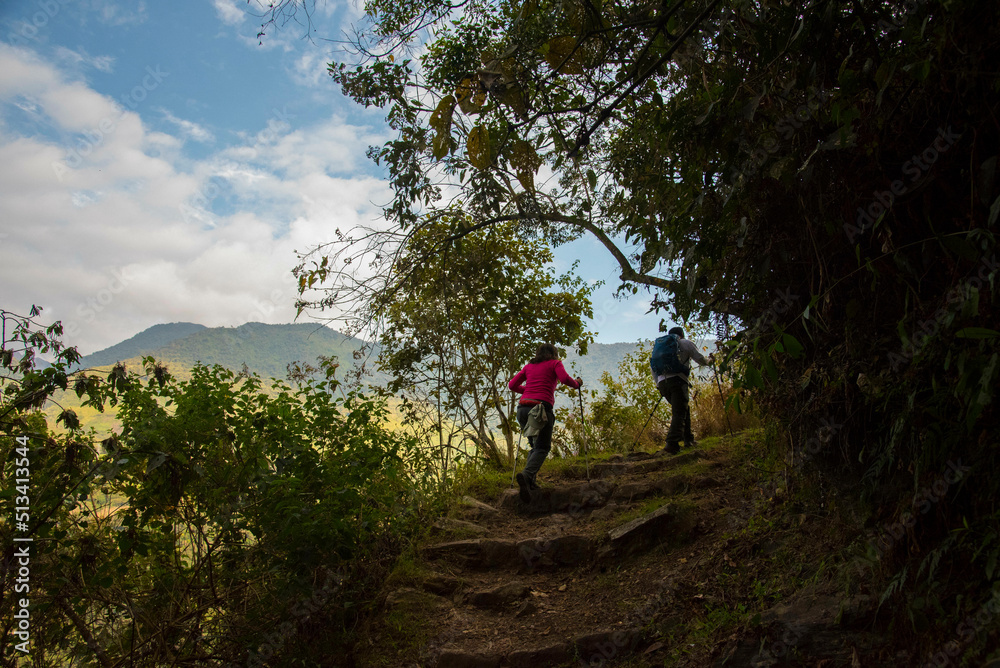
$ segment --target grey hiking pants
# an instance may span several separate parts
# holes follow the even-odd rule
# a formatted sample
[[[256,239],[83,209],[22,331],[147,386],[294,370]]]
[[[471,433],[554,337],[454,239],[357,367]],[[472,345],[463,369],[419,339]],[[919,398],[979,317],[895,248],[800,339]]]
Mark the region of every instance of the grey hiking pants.
[[[550,451],[554,422],[554,416],[553,407],[546,402],[541,402],[544,406],[548,419],[545,426],[538,435],[528,438],[531,448],[524,467],[522,471],[530,484],[534,484],[538,472],[540,468]],[[523,431],[528,418],[528,414],[534,406],[530,405],[519,405],[517,411],[517,420]]]
[[[667,400],[671,407],[671,420],[666,440],[667,445],[678,444],[682,441],[689,443],[694,443],[694,436],[692,432],[689,401],[689,388],[685,379],[678,376],[663,379],[657,386],[661,395]]]

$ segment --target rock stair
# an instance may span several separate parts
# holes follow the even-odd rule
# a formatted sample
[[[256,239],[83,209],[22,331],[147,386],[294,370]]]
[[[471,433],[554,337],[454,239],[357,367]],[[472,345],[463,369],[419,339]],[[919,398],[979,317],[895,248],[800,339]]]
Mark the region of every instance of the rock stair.
[[[681,475],[672,477],[656,476],[646,480],[636,480],[637,476],[652,473],[663,473],[697,461],[703,457],[698,451],[692,451],[671,458],[648,455],[636,459],[596,463],[590,467],[591,482],[552,487],[544,487],[533,492],[530,503],[521,502],[517,489],[507,489],[501,495],[499,507],[523,515],[539,515],[567,512],[571,515],[588,512],[606,505],[609,501],[638,500],[651,496],[677,493],[689,482],[687,476]],[[563,473],[575,479],[583,467],[575,466]]]
[[[700,451],[696,449],[672,456],[668,456],[638,452],[627,455],[618,455],[606,461],[593,463],[589,465],[579,463],[564,470],[563,475],[568,478],[587,479],[588,471],[590,479],[596,479],[611,478],[624,475],[633,475],[666,469],[673,469],[696,461],[704,455]]]
[[[733,455],[743,445],[720,439],[675,457],[635,455],[592,464],[589,481],[583,467],[547,466],[544,491],[524,505],[512,489],[496,496],[492,505],[467,497],[454,510],[459,517],[440,518],[414,560],[401,563],[377,621],[359,637],[367,640],[367,650],[360,651],[360,668],[557,668],[628,665],[640,668],[669,665],[730,667],[792,665],[852,668],[861,665],[919,665],[910,652],[882,655],[880,631],[876,627],[878,598],[863,588],[845,591],[840,577],[823,575],[816,565],[836,561],[836,554],[855,539],[853,527],[825,509],[823,502],[797,501],[792,511],[769,481],[747,475],[742,458]]]
[[[386,602],[391,607],[404,601],[443,617],[436,626],[437,633],[426,649],[420,666],[443,668],[514,667],[530,666],[540,668],[573,665],[607,665],[634,652],[644,644],[643,619],[634,619],[625,605],[608,595],[617,593],[612,583],[594,583],[594,578],[618,569],[623,561],[656,557],[695,528],[695,514],[670,501],[672,495],[713,486],[713,479],[676,473],[676,469],[705,457],[694,450],[674,457],[639,454],[590,465],[591,480],[547,485],[533,493],[531,503],[522,503],[516,490],[505,490],[496,507],[469,498],[463,501],[463,520],[448,519],[436,525],[442,530],[478,536],[424,545],[419,554],[432,571],[416,589],[399,591]],[[664,497],[664,502],[632,520],[616,522],[617,517],[650,497]],[[562,472],[571,481],[578,478],[580,466]],[[639,586],[639,595],[652,592]]]

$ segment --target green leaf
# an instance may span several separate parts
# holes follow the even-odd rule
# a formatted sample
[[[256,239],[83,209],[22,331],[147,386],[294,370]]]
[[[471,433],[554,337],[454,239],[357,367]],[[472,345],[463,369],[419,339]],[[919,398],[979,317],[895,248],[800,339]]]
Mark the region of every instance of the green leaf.
[[[776,382],[778,377],[777,369],[773,361],[769,355],[764,358],[764,370],[772,382]]]
[[[432,140],[432,154],[435,159],[441,160],[447,156],[450,150],[451,145],[450,136],[445,134],[437,133]]]
[[[782,342],[788,354],[797,359],[802,353],[804,349],[800,342],[795,337],[790,334],[785,333],[782,337]]]
[[[918,81],[925,81],[929,76],[931,68],[931,61],[928,59],[912,65],[903,69],[908,69],[910,74]]]
[[[1000,332],[992,329],[976,327],[968,327],[957,331],[955,335],[957,338],[980,339],[988,339],[1000,337]]]
[[[162,465],[167,459],[167,453],[159,452],[148,461],[146,468],[146,473],[148,474],[156,469]]]
[[[764,388],[763,376],[759,370],[752,366],[748,366],[746,370],[744,381],[744,386],[750,389],[759,388]]]
[[[993,203],[990,208],[990,212],[988,220],[988,225],[992,227],[1000,215],[1000,197],[998,197]]]

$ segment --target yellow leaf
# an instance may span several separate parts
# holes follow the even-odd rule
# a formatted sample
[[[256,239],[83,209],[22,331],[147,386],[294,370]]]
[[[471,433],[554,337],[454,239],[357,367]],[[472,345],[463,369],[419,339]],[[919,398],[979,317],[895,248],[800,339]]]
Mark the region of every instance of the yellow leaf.
[[[551,39],[543,45],[540,51],[552,69],[556,70],[561,74],[577,75],[583,73],[585,69],[591,69],[599,66],[604,63],[608,45],[598,36],[593,36],[581,42],[578,38],[571,36],[560,36]]]
[[[469,132],[467,143],[467,153],[470,164],[477,169],[487,169],[491,163],[491,149],[489,131],[484,125],[478,125]]]
[[[432,114],[429,123],[430,127],[435,130],[435,135],[432,141],[432,154],[436,159],[441,160],[449,153],[451,145],[451,127],[453,112],[457,101],[454,96],[449,95],[442,99],[438,106]]]
[[[449,95],[442,99],[436,109],[432,114],[429,122],[430,126],[440,134],[450,133],[451,122],[456,101],[455,96]]]
[[[529,191],[534,190],[533,176],[541,165],[542,161],[533,147],[529,142],[522,140],[518,140],[513,145],[510,152],[509,162],[522,186]]]
[[[580,51],[577,47],[577,38],[570,36],[553,37],[546,43],[544,56],[550,67],[562,74],[575,75],[584,73]]]
[[[526,101],[521,87],[516,84],[508,84],[501,98],[501,102],[507,105],[521,118],[526,118],[528,110]]]
[[[470,114],[479,112],[485,102],[486,94],[479,84],[478,80],[474,82],[471,78],[466,78],[457,86],[455,93],[459,107],[463,113]]]

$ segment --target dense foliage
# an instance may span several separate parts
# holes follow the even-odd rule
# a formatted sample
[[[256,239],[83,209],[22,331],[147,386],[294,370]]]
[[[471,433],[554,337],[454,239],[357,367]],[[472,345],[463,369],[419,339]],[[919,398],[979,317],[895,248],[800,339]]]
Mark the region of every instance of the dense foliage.
[[[71,662],[147,666],[186,664],[317,665],[350,644],[352,631],[407,536],[419,527],[432,493],[426,462],[413,441],[385,429],[386,406],[354,392],[340,393],[331,362],[325,378],[288,386],[278,381],[265,393],[260,377],[197,365],[187,381],[177,381],[149,357],[144,377],[117,367],[105,378],[87,372],[67,373],[77,354],[58,343],[59,327],[39,331],[32,319],[3,312],[5,329],[0,430],[3,493],[0,502],[0,542],[4,551],[3,602],[4,638],[19,626],[13,612],[21,595],[30,599],[30,644],[33,666],[61,666]],[[37,410],[57,387],[73,387],[92,406],[116,405],[122,429],[100,443],[81,429],[70,411],[62,417],[69,433],[51,432]],[[30,592],[15,594],[20,560],[26,545],[30,552]],[[55,363],[40,371],[34,364],[35,352],[55,353]],[[3,645],[5,663],[17,652],[12,642]]]
[[[983,601],[1000,559],[999,483],[989,474],[960,478],[928,506],[914,496],[960,461],[976,473],[995,470],[999,428],[994,399],[1000,359],[997,321],[995,224],[1000,214],[997,168],[1000,42],[995,39],[1000,4],[973,0],[934,2],[717,0],[658,2],[570,0],[480,1],[461,3],[371,0],[356,42],[358,60],[331,64],[331,75],[362,105],[381,107],[398,136],[370,153],[389,173],[396,197],[384,210],[393,235],[405,236],[460,207],[474,220],[471,230],[514,220],[525,237],[540,234],[556,242],[584,234],[596,236],[620,263],[625,289],[653,288],[653,306],[717,319],[721,334],[732,334],[730,362],[745,401],[752,398],[787,425],[791,451],[873,502],[871,522],[876,568],[862,580],[893,610],[892,623],[930,643]],[[901,523],[910,531],[886,540],[880,527]],[[961,649],[973,656],[990,637],[986,632]],[[641,246],[631,257],[614,243],[622,237]],[[928,600],[938,601],[937,624],[922,610]]]

